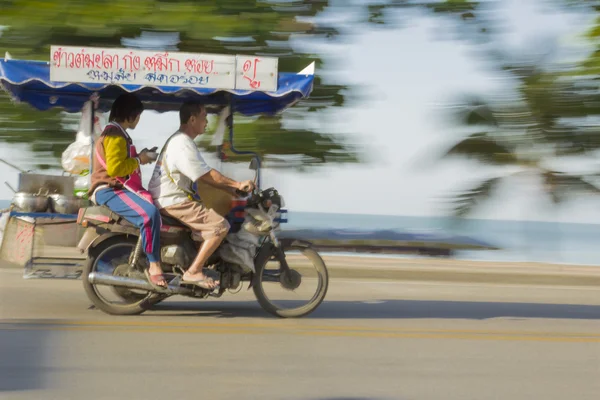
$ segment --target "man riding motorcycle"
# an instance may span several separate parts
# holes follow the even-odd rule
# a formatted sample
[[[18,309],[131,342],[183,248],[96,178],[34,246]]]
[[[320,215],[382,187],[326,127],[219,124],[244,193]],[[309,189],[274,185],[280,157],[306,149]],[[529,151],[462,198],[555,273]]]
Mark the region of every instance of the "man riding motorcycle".
[[[249,192],[255,188],[252,180],[237,182],[223,175],[206,164],[194,141],[196,137],[204,133],[207,124],[206,109],[201,103],[185,102],[180,109],[180,128],[167,141],[157,161],[148,189],[152,196],[155,204],[162,214],[178,220],[192,230],[194,239],[202,242],[199,252],[189,268],[182,277],[182,283],[192,283],[206,289],[213,289],[220,283],[202,273],[203,266],[225,238],[230,227],[226,220],[212,209],[207,208],[202,202],[194,199],[195,191],[191,188],[194,182],[200,181],[235,195],[237,190]]]

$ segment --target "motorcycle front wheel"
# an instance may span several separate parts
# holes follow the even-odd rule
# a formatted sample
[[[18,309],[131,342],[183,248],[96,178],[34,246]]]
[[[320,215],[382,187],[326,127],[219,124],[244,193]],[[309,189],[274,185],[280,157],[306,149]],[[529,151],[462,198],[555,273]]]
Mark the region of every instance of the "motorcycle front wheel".
[[[275,248],[269,253],[260,254],[255,261],[255,274],[253,290],[258,302],[264,310],[273,315],[284,318],[296,318],[305,316],[313,312],[323,301],[327,293],[329,280],[327,268],[319,253],[310,247],[293,246],[289,245],[282,247],[290,270],[286,271],[282,268]],[[275,301],[275,295],[271,294],[273,290],[280,290],[283,294],[284,299]],[[305,292],[310,298],[305,302],[300,299]]]

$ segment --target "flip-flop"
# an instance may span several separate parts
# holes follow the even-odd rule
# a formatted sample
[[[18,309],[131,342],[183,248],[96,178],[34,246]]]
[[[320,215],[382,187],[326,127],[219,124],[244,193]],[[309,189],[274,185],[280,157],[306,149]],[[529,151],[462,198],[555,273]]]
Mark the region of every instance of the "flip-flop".
[[[160,274],[155,275],[151,275],[148,269],[144,269],[144,273],[149,283],[157,290],[163,290],[167,289],[168,285],[168,282],[162,273]],[[167,286],[163,286],[159,285],[159,281],[164,280],[167,284]]]
[[[197,280],[186,280],[182,275],[181,282],[183,284],[193,284],[207,290],[213,290],[217,288],[218,284],[214,287],[209,287],[210,283],[215,283],[215,281],[210,277],[206,276],[205,278]]]

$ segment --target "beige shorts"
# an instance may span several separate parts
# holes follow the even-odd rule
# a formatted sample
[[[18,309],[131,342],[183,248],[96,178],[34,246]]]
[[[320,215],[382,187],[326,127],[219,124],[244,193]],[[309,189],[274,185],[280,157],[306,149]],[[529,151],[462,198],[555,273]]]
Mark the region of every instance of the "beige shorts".
[[[180,221],[191,229],[193,239],[197,241],[204,241],[220,235],[229,230],[230,226],[227,221],[213,210],[207,208],[200,202],[188,200],[187,201],[160,209],[160,212],[165,215],[176,219]]]

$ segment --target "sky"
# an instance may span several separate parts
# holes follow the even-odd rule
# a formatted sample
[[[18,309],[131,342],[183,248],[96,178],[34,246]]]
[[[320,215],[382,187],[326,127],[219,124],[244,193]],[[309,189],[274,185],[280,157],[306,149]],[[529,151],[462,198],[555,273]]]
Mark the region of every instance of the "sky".
[[[489,70],[481,58],[473,52],[473,45],[453,37],[451,24],[445,19],[434,18],[420,11],[394,11],[388,17],[402,22],[397,28],[361,27],[344,43],[311,45],[312,50],[321,53],[335,75],[326,77],[334,82],[365,85],[370,98],[340,108],[307,115],[305,121],[326,132],[333,132],[369,150],[367,164],[320,167],[304,173],[278,170],[265,170],[263,174],[264,185],[276,187],[283,195],[289,210],[296,211],[423,216],[441,215],[444,211],[442,200],[452,192],[489,175],[491,169],[463,160],[439,160],[439,156],[461,136],[439,109],[455,96],[465,93],[487,94],[506,88],[506,78]],[[590,16],[546,11],[535,1],[504,0],[495,2],[497,17],[503,18],[507,33],[498,39],[503,46],[532,52],[539,43],[555,42],[560,44],[561,58],[571,55],[578,32],[590,22]],[[494,199],[483,206],[474,216],[478,218],[544,220],[570,222],[587,222],[600,216],[599,199],[590,198],[580,199],[556,210],[536,191],[534,181],[522,181],[505,184]],[[160,114],[146,111],[138,126],[131,134],[138,148],[161,146],[169,135],[177,129],[178,117],[176,113]],[[0,157],[17,164],[31,155],[26,146],[1,145]],[[245,166],[220,165],[210,154],[206,159],[215,167],[239,180],[252,178],[252,172]],[[0,174],[14,187],[17,183],[17,172],[0,163]],[[354,15],[327,12],[320,18],[334,18],[342,23]],[[0,184],[0,198],[10,199],[11,193],[5,185]],[[142,171],[147,183],[153,167],[145,166]]]

